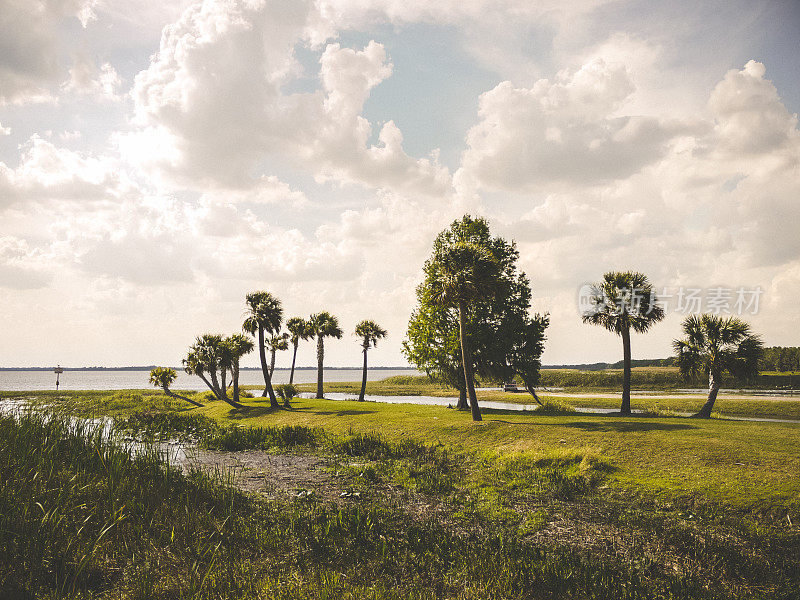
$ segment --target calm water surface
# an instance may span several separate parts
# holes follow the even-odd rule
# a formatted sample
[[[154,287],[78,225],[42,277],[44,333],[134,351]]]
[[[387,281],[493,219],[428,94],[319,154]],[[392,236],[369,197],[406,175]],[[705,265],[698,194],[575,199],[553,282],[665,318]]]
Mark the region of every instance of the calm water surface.
[[[60,375],[60,390],[101,390],[142,389],[149,388],[149,371],[66,371]],[[56,375],[48,371],[0,371],[0,390],[17,391],[55,390]],[[360,381],[362,374],[361,369],[325,369],[324,376],[326,382]],[[206,390],[206,386],[198,377],[179,371],[177,380],[171,387],[176,390]],[[381,370],[368,370],[368,380],[373,381],[397,375],[420,375],[416,370]],[[247,370],[240,373],[240,385],[263,385],[263,377],[260,370]],[[303,370],[295,370],[294,383],[316,383],[316,369]],[[289,369],[276,369],[273,378],[275,384],[288,383]]]

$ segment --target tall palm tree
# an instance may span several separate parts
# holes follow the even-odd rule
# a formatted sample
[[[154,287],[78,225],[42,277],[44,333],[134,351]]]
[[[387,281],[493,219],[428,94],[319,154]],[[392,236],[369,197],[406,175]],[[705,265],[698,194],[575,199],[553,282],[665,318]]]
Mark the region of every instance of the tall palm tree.
[[[658,302],[652,286],[644,274],[636,272],[607,272],[602,281],[591,286],[589,300],[590,306],[582,316],[583,322],[602,326],[622,337],[623,345],[623,387],[620,414],[631,415],[630,401],[631,373],[631,348],[630,333],[631,329],[639,333],[644,333],[654,324],[664,318],[664,310]]]
[[[171,391],[168,387],[177,379],[177,374],[175,370],[171,368],[157,367],[150,371],[150,383],[163,389],[164,393],[168,396],[183,400],[197,407],[203,407],[203,404],[184,396],[178,394]]]
[[[308,321],[310,337],[317,337],[317,358],[318,362],[316,398],[323,398],[323,373],[324,351],[324,337],[330,337],[341,338],[343,333],[336,317],[325,311],[311,315]]]
[[[286,321],[286,327],[290,334],[290,339],[293,346],[293,353],[292,364],[290,374],[289,384],[292,386],[295,369],[296,357],[300,339],[301,340],[308,340],[310,336],[308,322],[304,319],[300,317],[292,317]]]
[[[289,334],[285,333],[273,335],[267,340],[266,345],[270,350],[271,356],[269,370],[270,377],[272,377],[274,373],[276,355],[277,351],[284,351],[288,349],[288,342]]]
[[[257,341],[261,365],[265,386],[262,397],[269,395],[271,408],[281,408],[272,386],[271,379],[266,357],[265,338],[265,333],[275,334],[280,330],[283,314],[282,306],[280,300],[268,292],[264,291],[259,291],[246,294],[247,316],[243,324],[243,330],[253,336],[257,336]]]
[[[254,349],[254,344],[251,339],[241,334],[233,334],[223,340],[225,360],[227,368],[231,371],[233,390],[233,398],[234,402],[239,403],[240,390],[239,389],[239,366],[241,357],[250,352]]]
[[[494,297],[499,281],[500,266],[489,250],[472,242],[460,241],[443,250],[435,259],[433,296],[435,302],[442,305],[456,308],[458,313],[460,346],[464,373],[473,421],[482,421],[474,386],[473,359],[467,324],[467,312],[472,302],[479,297]]]
[[[241,404],[228,398],[226,390],[226,376],[229,353],[221,335],[215,334],[206,334],[196,338],[195,343],[190,347],[187,357],[183,359],[184,369],[187,373],[198,375],[211,390],[217,398],[237,408],[241,408]]]
[[[677,354],[677,361],[682,376],[696,378],[707,373],[709,384],[709,391],[706,403],[694,417],[709,418],[711,414],[721,383],[723,373],[727,371],[736,377],[752,377],[758,373],[758,363],[763,351],[763,345],[761,339],[751,331],[749,324],[735,317],[724,318],[718,315],[705,314],[688,316],[683,323],[684,339],[674,341],[673,346]]]
[[[367,353],[370,347],[374,347],[379,339],[384,338],[388,333],[373,321],[369,320],[363,320],[355,327],[355,335],[362,338],[363,360],[363,364],[362,383],[358,401],[363,402],[364,400],[367,377]]]

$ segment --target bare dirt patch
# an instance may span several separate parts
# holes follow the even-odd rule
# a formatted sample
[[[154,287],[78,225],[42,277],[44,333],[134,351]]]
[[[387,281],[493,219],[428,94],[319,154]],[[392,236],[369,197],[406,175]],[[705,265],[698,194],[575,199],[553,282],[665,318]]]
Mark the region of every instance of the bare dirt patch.
[[[257,493],[267,496],[292,496],[312,494],[321,499],[339,498],[340,488],[333,476],[327,469],[328,461],[321,457],[301,454],[276,454],[261,450],[250,450],[230,452],[195,449],[188,451],[185,466],[199,468],[208,473],[218,474],[238,488],[244,491]]]

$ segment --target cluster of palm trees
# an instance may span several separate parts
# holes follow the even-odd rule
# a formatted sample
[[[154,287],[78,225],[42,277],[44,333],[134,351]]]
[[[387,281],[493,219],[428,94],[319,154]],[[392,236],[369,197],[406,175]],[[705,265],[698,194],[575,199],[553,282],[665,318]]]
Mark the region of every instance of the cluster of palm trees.
[[[269,397],[271,408],[281,408],[272,381],[277,351],[288,350],[290,342],[293,348],[292,364],[290,373],[289,384],[293,384],[298,346],[301,340],[317,339],[317,381],[316,398],[323,398],[324,378],[324,339],[330,337],[340,339],[343,334],[338,318],[326,311],[313,314],[308,318],[292,317],[286,321],[286,332],[282,331],[283,319],[282,302],[268,291],[256,291],[246,295],[245,302],[247,307],[242,329],[254,339],[238,333],[225,337],[218,334],[205,334],[197,337],[183,362],[184,369],[187,373],[198,376],[209,387],[215,398],[241,409],[239,383],[240,359],[258,347],[264,386],[262,397]],[[367,373],[367,351],[388,333],[373,321],[364,320],[357,325],[354,332],[361,340],[362,350],[364,354],[362,384],[359,401],[364,401]],[[163,389],[167,395],[184,400],[198,407],[203,405],[168,389],[178,376],[174,369],[158,367],[151,371],[150,383]],[[233,397],[228,396],[228,373]],[[284,408],[290,408],[286,395]],[[271,359],[267,362],[267,349]]]
[[[756,375],[763,346],[761,339],[751,331],[749,324],[735,317],[726,317],[716,314],[688,315],[682,326],[684,338],[673,341],[681,374],[688,379],[708,375],[709,389],[707,400],[695,417],[710,418],[725,371],[736,377],[748,378]],[[630,398],[631,376],[631,349],[630,330],[643,334],[665,317],[664,312],[646,276],[639,272],[606,272],[602,281],[590,286],[589,308],[582,316],[583,322],[599,325],[621,336],[623,343],[623,384],[621,414],[631,415]]]

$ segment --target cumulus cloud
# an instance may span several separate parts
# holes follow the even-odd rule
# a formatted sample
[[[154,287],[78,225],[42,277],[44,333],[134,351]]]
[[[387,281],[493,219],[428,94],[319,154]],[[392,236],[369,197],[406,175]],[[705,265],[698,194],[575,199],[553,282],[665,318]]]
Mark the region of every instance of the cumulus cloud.
[[[48,88],[61,79],[57,29],[62,20],[76,17],[85,27],[94,17],[93,6],[97,0],[0,0],[0,80],[0,104],[7,102],[21,102],[52,99]]]
[[[149,67],[136,77],[133,93],[139,130],[120,143],[135,158],[137,147],[151,148],[149,143],[137,143],[135,138],[160,139],[161,156],[154,156],[150,150],[137,155],[141,162],[157,167],[185,185],[190,181],[230,188],[246,188],[253,185],[252,169],[261,161],[277,157],[301,162],[319,179],[361,183],[371,186],[400,186],[419,193],[442,194],[448,190],[450,177],[447,169],[439,165],[436,154],[426,158],[411,158],[402,149],[402,135],[393,121],[382,125],[376,146],[369,144],[373,126],[360,114],[371,90],[391,74],[392,66],[382,45],[373,41],[361,49],[345,48],[335,43],[327,45],[319,58],[319,91],[287,94],[283,87],[301,72],[292,52],[296,44],[307,40],[315,6],[301,1],[289,7],[270,3],[206,2],[188,9],[179,21],[165,29],[159,51]]]
[[[33,135],[23,147],[19,165],[13,169],[0,161],[0,208],[24,202],[73,201],[117,201],[129,191],[130,183],[119,170],[119,164],[117,160],[107,156],[96,157],[58,147],[37,135]]]
[[[463,157],[460,178],[476,181],[480,186],[510,190],[535,190],[554,183],[596,184],[629,177],[666,154],[668,140],[689,130],[686,125],[642,116],[613,116],[635,90],[624,64],[609,64],[601,59],[595,59],[575,72],[560,71],[553,82],[546,79],[538,80],[532,88],[517,88],[505,81],[480,97],[479,121],[467,134],[467,149]]]
[[[98,68],[90,58],[84,55],[76,55],[73,66],[69,70],[69,80],[62,85],[62,90],[67,93],[74,93],[101,101],[120,100],[118,89],[122,84],[122,80],[114,68],[110,63],[104,63]]]
[[[15,289],[35,289],[44,287],[49,284],[52,278],[52,274],[48,272],[46,258],[41,251],[35,248],[31,248],[26,240],[10,236],[0,236],[0,287]]]

